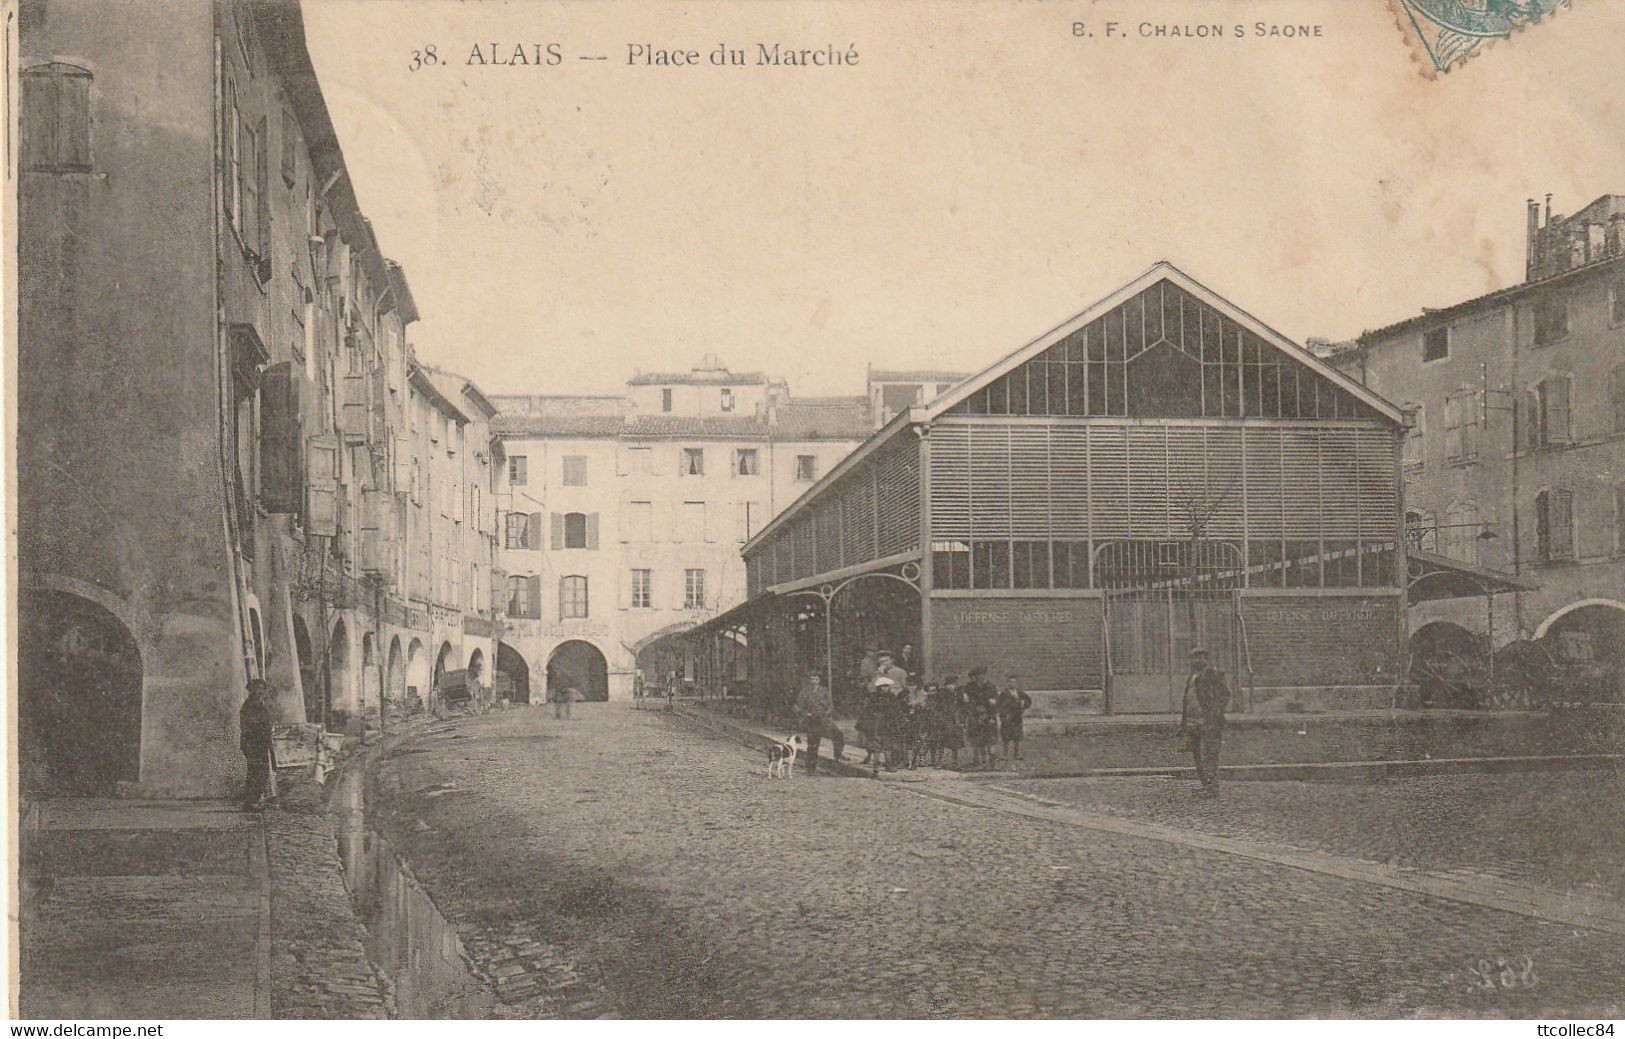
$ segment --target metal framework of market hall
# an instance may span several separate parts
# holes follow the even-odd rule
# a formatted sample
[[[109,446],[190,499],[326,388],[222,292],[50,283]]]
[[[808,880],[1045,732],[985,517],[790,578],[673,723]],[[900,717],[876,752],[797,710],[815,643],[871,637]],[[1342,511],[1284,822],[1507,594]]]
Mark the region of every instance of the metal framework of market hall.
[[[1083,312],[925,404],[900,413],[746,543],[747,601],[671,639],[701,689],[742,688],[770,703],[786,703],[808,669],[825,670],[837,691],[851,688],[854,664],[866,647],[912,645],[927,681],[986,665],[997,676],[1013,673],[1034,694],[1067,694],[1094,710],[1147,714],[1177,710],[1185,653],[1201,643],[1234,678],[1243,711],[1287,706],[1388,707],[1404,675],[1404,567],[1399,454],[1404,419],[1397,409],[1168,263],[1160,263]]]

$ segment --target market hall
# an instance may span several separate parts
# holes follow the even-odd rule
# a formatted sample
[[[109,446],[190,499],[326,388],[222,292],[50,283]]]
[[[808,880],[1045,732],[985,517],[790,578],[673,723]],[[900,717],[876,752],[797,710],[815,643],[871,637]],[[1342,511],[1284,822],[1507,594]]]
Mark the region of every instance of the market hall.
[[[1187,652],[1199,644],[1232,676],[1241,712],[1391,707],[1405,668],[1404,577],[1399,446],[1405,420],[1398,409],[1164,261],[1061,325],[929,401],[899,413],[744,545],[747,600],[669,640],[665,648],[702,694],[746,695],[768,709],[789,703],[807,669],[824,670],[838,695],[853,690],[856,663],[868,649],[911,647],[926,682],[984,667],[1076,712],[1132,714],[1177,712]]]

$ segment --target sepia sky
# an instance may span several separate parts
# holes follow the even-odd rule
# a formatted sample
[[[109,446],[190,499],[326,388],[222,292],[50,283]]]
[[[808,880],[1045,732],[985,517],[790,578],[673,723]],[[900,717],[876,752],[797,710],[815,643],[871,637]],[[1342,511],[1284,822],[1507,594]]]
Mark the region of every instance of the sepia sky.
[[[1073,314],[1164,258],[1293,338],[1342,337],[1521,279],[1525,197],[1553,192],[1560,213],[1625,187],[1625,113],[1615,81],[1625,4],[1585,2],[1433,83],[1419,77],[1385,0],[1075,0],[1071,2],[814,3],[452,2],[448,0],[305,0],[308,41],[357,189],[386,253],[404,264],[423,318],[412,334],[421,358],[465,372],[490,393],[617,392],[634,370],[685,370],[711,351],[733,368],[785,375],[797,394],[861,393],[865,364],[979,369]],[[856,67],[756,67],[757,43],[858,50]],[[468,66],[476,43],[484,56],[554,43],[564,58],[556,67]],[[700,51],[698,68],[627,66],[628,44]],[[1139,38],[1141,24],[1223,23],[1224,39]],[[1254,38],[1256,21],[1322,25],[1321,39]],[[746,50],[749,67],[711,67],[706,57],[720,43]],[[441,64],[408,72],[412,51],[432,42]],[[1073,38],[1072,21],[1084,20],[1096,36]]]

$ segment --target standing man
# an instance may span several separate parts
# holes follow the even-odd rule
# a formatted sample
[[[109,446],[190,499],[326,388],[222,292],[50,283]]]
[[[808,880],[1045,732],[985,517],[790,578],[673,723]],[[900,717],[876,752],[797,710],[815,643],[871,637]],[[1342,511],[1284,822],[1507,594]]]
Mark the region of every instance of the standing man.
[[[246,762],[245,792],[243,806],[244,810],[257,811],[264,807],[271,775],[272,725],[267,699],[268,685],[262,678],[248,680],[245,700],[240,710],[240,747]]]
[[[822,672],[812,668],[803,684],[797,699],[797,707],[804,726],[807,748],[806,770],[808,774],[816,774],[821,739],[827,736],[832,740],[834,761],[842,761],[845,741],[844,735],[834,721],[834,707],[830,689],[825,685]]]
[[[555,719],[568,719],[572,717],[571,713],[572,705],[577,697],[577,691],[572,685],[565,683],[558,693],[555,702]]]
[[[1191,672],[1184,689],[1181,720],[1181,729],[1193,754],[1203,797],[1218,798],[1218,766],[1226,711],[1231,697],[1223,672],[1210,665],[1206,649],[1193,648],[1190,653]]]

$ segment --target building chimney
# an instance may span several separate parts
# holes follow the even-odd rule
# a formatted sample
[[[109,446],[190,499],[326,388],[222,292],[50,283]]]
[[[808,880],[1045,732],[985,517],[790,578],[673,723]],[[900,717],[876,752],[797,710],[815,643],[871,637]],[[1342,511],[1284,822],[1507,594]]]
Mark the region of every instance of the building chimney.
[[[1552,193],[1545,194],[1545,224],[1549,226],[1552,218],[1551,202],[1553,197]]]
[[[1527,203],[1526,262],[1526,281],[1534,280],[1537,261],[1537,241],[1540,225],[1540,207],[1534,198],[1528,198]]]

